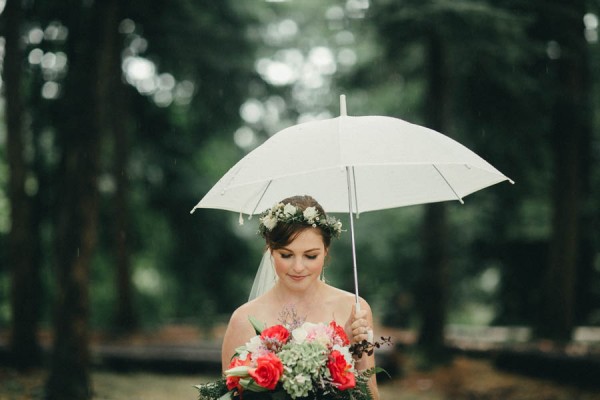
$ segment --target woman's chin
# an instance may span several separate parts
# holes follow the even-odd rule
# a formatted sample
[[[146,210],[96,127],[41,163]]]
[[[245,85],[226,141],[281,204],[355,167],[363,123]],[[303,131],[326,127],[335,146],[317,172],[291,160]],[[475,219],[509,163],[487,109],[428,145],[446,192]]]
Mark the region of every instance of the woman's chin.
[[[303,290],[309,288],[315,281],[310,275],[304,276],[295,276],[287,275],[285,281],[286,279],[286,284],[290,289],[297,290]]]

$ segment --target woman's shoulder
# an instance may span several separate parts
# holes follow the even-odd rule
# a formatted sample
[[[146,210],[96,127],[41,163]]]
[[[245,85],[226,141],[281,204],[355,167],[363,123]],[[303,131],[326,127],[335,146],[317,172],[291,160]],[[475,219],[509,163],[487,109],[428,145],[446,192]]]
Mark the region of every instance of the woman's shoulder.
[[[273,314],[272,306],[264,295],[241,305],[232,313],[230,320],[230,325],[244,326],[249,324],[249,317],[253,317],[260,321],[265,320],[265,318]]]
[[[235,322],[241,319],[248,319],[246,318],[258,309],[256,300],[252,300],[239,306],[231,315],[230,321]]]
[[[328,300],[337,303],[342,303],[346,304],[350,302],[353,304],[355,303],[355,294],[338,288],[327,284],[328,292]],[[359,301],[362,307],[370,309],[368,302],[366,300],[359,296]]]
[[[337,322],[341,324],[345,323],[349,315],[351,315],[352,311],[355,306],[356,302],[355,294],[332,286],[328,286],[327,296],[324,301],[323,310],[327,315],[327,316],[332,315]],[[372,318],[372,312],[370,306],[364,299],[359,297],[360,309],[367,311],[368,318]]]

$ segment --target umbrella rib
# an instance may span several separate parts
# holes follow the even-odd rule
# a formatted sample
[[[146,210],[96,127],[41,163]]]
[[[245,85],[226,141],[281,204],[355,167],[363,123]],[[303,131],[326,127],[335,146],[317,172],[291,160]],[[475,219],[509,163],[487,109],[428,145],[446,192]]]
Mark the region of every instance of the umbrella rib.
[[[354,191],[354,208],[356,215],[357,219],[359,215],[358,207],[357,192],[356,179],[354,166],[352,166],[352,175]],[[352,212],[352,210],[349,211]]]
[[[251,213],[250,214],[250,215],[254,215],[259,205],[270,186],[272,182],[272,180],[269,180],[265,188],[262,192]]]
[[[433,168],[435,169],[445,182],[452,191],[457,198],[458,201],[462,204],[464,204],[464,202],[461,196],[457,193],[449,182],[446,178],[438,168],[435,164],[432,164]]]
[[[350,173],[350,167],[346,165],[346,173],[347,183],[349,210],[350,223],[351,239],[352,251],[353,269],[353,273],[355,289],[355,298],[356,310],[360,312],[360,307],[358,285],[358,278],[357,265],[356,250],[353,217],[352,192],[351,188]]]

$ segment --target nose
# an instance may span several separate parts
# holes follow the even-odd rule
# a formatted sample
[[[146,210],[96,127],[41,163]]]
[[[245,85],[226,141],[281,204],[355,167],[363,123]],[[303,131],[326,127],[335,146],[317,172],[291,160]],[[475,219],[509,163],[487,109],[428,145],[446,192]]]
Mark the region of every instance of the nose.
[[[295,260],[292,266],[292,271],[295,273],[299,273],[303,271],[305,267],[301,259],[300,260],[299,258]]]

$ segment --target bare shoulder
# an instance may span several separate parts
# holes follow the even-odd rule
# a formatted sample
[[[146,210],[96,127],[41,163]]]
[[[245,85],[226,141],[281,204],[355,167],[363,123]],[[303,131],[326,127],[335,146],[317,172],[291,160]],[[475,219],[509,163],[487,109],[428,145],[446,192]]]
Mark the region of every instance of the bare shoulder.
[[[243,323],[244,324],[248,322],[247,317],[252,308],[249,303],[245,303],[239,307],[231,314],[229,322],[229,327],[237,330],[241,328]]]
[[[329,291],[329,295],[331,300],[337,303],[341,303],[348,304],[349,302],[354,305],[355,301],[355,294],[332,286],[328,285]],[[371,310],[370,306],[366,300],[359,296],[359,300],[362,309]]]
[[[355,304],[355,296],[354,294],[329,285],[325,301],[325,302],[337,318],[338,322],[344,322],[352,312],[353,307]],[[367,317],[370,321],[372,318],[372,313],[371,308],[367,301],[359,297],[360,306],[361,310],[365,310],[367,313]]]
[[[246,340],[253,336],[255,332],[250,322],[250,317],[268,325],[273,323],[273,315],[277,315],[277,313],[273,311],[273,305],[268,298],[262,296],[239,306],[232,314],[227,329],[245,336]]]

